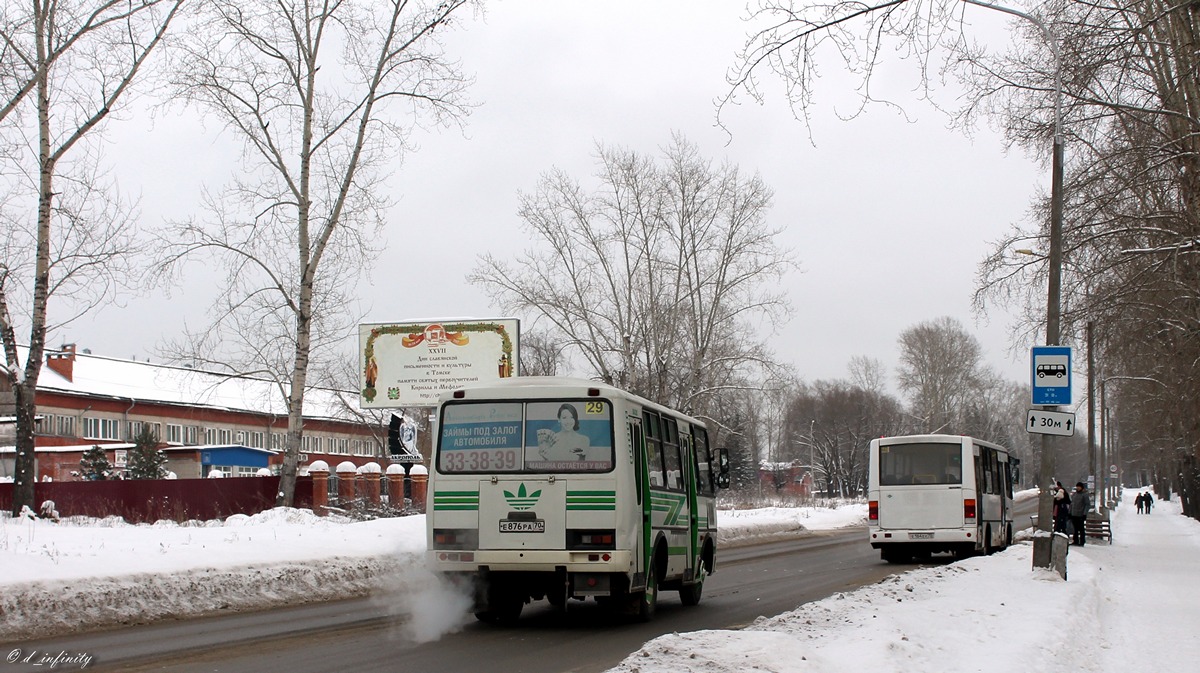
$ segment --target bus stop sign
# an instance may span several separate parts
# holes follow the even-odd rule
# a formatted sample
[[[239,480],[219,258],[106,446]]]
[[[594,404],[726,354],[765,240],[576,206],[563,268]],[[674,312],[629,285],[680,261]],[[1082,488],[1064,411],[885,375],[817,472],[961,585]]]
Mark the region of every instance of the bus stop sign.
[[[1072,401],[1072,348],[1065,346],[1035,346],[1031,350],[1032,405],[1070,405]]]

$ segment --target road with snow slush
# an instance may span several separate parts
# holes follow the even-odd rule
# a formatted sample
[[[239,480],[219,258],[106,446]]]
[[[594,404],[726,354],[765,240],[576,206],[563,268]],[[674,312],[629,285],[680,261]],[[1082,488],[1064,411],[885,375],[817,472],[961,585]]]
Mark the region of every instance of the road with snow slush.
[[[377,597],[137,627],[22,644],[23,651],[89,653],[89,671],[146,671],[248,673],[300,673],[410,671],[430,673],[482,670],[536,673],[597,672],[611,668],[647,641],[664,633],[743,627],[759,618],[792,610],[805,603],[876,582],[913,566],[885,564],[867,542],[864,528],[806,534],[795,539],[720,551],[716,573],[705,583],[703,599],[697,607],[684,607],[675,594],[661,594],[656,617],[648,623],[632,623],[615,619],[592,603],[571,602],[565,615],[544,601],[526,607],[517,626],[497,627],[467,619],[460,629],[431,642],[414,644],[405,618]],[[949,555],[938,555],[932,563],[950,563]],[[24,666],[5,667],[5,673],[18,673]]]

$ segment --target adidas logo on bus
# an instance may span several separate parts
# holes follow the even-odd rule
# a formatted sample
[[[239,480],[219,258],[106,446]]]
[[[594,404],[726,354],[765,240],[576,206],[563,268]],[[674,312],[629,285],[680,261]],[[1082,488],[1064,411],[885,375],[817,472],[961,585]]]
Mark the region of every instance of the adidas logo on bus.
[[[518,488],[516,495],[508,491],[503,491],[506,502],[515,510],[522,511],[531,509],[537,502],[541,494],[541,489],[528,494],[525,484],[521,483]]]

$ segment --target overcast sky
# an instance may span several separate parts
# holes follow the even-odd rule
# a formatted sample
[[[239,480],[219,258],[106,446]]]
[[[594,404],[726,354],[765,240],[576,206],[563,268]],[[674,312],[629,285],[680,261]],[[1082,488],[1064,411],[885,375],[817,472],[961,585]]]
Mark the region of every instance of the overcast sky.
[[[533,191],[541,174],[555,166],[589,183],[597,141],[654,154],[678,130],[714,161],[730,160],[744,171],[757,171],[776,194],[769,222],[783,230],[779,244],[794,251],[802,269],[784,281],[795,316],[772,341],[775,351],[807,380],[845,377],[848,358],[865,354],[895,369],[899,332],[922,321],[951,315],[980,339],[988,362],[1011,380],[1028,381],[1027,342],[1011,348],[1008,315],[996,314],[982,324],[969,312],[977,263],[1009,225],[1026,217],[1031,195],[1048,182],[1048,171],[1016,150],[1006,153],[999,135],[980,128],[971,140],[948,128],[945,116],[907,94],[917,82],[912,64],[888,63],[875,87],[905,101],[909,122],[896,111],[878,105],[850,122],[838,118],[853,109],[853,81],[842,75],[839,62],[826,61],[813,114],[812,139],[783,103],[778,82],[767,82],[772,98],[765,107],[746,101],[725,118],[731,137],[714,125],[714,100],[726,91],[725,75],[748,31],[741,2],[554,1],[500,0],[488,4],[487,14],[447,38],[448,49],[476,79],[469,96],[479,104],[463,129],[419,134],[420,151],[406,156],[391,181],[398,205],[390,212],[384,249],[360,289],[365,322],[382,322],[445,316],[495,317],[503,313],[463,279],[482,252],[517,252],[528,244],[516,215],[518,190]],[[187,114],[135,116],[110,126],[107,154],[126,193],[139,194],[146,225],[192,214],[202,185],[221,186],[238,156],[231,144]],[[73,341],[99,355],[156,359],[155,345],[177,334],[184,320],[199,325],[208,298],[192,289],[167,300],[157,294],[103,310],[52,336],[50,346]],[[967,12],[981,38],[1006,39],[1004,16],[981,9]],[[954,104],[952,90],[942,100]]]

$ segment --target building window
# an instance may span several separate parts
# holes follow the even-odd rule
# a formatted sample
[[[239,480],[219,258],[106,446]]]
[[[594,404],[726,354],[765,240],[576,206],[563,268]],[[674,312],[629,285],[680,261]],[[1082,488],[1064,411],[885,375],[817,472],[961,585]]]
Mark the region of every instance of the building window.
[[[213,445],[217,444],[217,430],[214,428],[206,428],[204,432],[205,440],[205,445]]]
[[[119,439],[120,422],[115,419],[92,418],[86,417],[83,420],[83,436],[87,439]]]
[[[55,426],[56,434],[62,436],[71,437],[75,437],[75,418],[72,416],[57,416],[55,419]]]
[[[183,426],[176,424],[167,424],[166,442],[170,444],[179,445],[183,443]]]
[[[183,437],[182,442],[186,445],[192,446],[198,444],[199,430],[198,426],[185,426],[183,429]]]
[[[236,469],[236,477],[255,477],[259,468],[253,467],[238,466]]]
[[[264,433],[261,431],[255,431],[250,433],[249,444],[252,448],[264,448]]]
[[[234,434],[235,443],[245,446],[247,445],[247,433],[244,431],[236,431]]]

